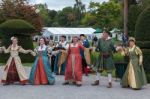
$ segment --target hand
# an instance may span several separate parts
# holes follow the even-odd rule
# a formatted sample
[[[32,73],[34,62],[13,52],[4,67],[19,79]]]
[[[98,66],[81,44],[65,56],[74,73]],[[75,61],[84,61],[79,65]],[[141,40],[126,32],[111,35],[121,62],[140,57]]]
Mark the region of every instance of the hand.
[[[3,46],[0,48],[4,50],[6,48]]]
[[[122,51],[123,50],[122,46],[117,46],[116,49],[116,51]]]
[[[142,61],[140,61],[139,64],[141,67],[143,65]]]

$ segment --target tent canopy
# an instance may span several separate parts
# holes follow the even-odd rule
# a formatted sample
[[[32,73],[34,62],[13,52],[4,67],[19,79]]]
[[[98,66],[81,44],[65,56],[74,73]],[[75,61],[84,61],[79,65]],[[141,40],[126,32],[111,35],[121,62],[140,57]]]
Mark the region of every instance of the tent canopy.
[[[109,32],[113,33],[117,33],[121,31],[120,30],[116,28],[115,28]]]
[[[95,35],[97,33],[102,33],[103,30],[101,28],[97,28],[95,32],[94,31]]]
[[[42,31],[43,35],[43,36],[58,35],[81,35],[79,34],[92,35],[95,31],[95,29],[91,28],[68,28],[64,27],[66,28],[60,27],[46,27],[44,28],[43,29],[43,33]]]

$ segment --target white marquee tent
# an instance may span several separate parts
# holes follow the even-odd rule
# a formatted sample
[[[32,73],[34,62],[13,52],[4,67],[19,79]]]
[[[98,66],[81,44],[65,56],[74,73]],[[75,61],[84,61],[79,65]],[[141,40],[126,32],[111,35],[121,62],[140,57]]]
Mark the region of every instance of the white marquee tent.
[[[50,36],[54,39],[52,40],[59,41],[60,36],[62,35],[66,35],[67,39],[67,41],[70,41],[74,35],[79,36],[81,34],[85,34],[89,40],[91,40],[93,36],[93,34],[95,31],[95,29],[91,28],[70,28],[56,27],[45,27],[44,29],[43,27],[42,35],[47,38],[50,38]]]

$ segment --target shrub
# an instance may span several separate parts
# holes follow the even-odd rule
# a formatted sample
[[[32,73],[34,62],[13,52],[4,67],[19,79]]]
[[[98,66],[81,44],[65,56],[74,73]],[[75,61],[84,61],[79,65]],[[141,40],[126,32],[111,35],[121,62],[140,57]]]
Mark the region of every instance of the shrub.
[[[136,28],[135,33],[135,37],[137,41],[137,45],[141,48],[143,52],[144,60],[143,64],[147,75],[148,80],[150,83],[150,75],[149,77],[150,73],[150,27],[149,29],[150,25],[150,6],[148,7],[140,14],[136,24],[135,30]]]
[[[9,20],[5,22],[0,25],[0,28],[3,34],[2,42],[2,46],[4,46],[8,47],[11,43],[10,37],[11,38],[13,36],[17,37],[19,41],[20,42],[18,42],[20,46],[21,46],[25,49],[33,49],[33,44],[31,36],[30,32],[31,33],[35,31],[35,30],[33,26],[29,23],[23,20],[17,19],[12,19],[14,20]],[[20,54],[22,61],[23,62],[33,62],[33,58],[34,59],[31,55],[28,55]],[[3,54],[1,54],[0,57],[0,62],[6,62],[7,58],[8,60],[9,55]]]
[[[14,19],[6,21],[0,25],[0,28],[2,32],[8,33],[12,33],[12,32],[16,34],[16,33],[20,33],[18,34],[22,33],[26,33],[24,34],[30,33],[35,31],[34,25],[33,27],[30,23],[29,23],[23,20],[19,19]]]
[[[138,17],[142,11],[142,7],[139,5],[130,5],[129,10],[129,20],[128,24],[129,30],[129,34],[130,36],[134,36],[135,28],[136,22],[138,18]]]

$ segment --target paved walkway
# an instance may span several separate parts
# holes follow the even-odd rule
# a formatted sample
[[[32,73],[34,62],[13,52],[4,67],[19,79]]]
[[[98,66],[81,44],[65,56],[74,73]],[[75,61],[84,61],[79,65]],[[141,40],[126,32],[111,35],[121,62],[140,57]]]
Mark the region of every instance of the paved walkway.
[[[94,82],[94,78],[93,75],[88,76],[90,77],[83,77],[83,86],[79,88],[75,86],[71,85],[72,86],[64,86],[62,85],[64,77],[62,76],[57,76],[56,79],[56,84],[51,86],[51,85],[36,86],[28,85],[23,86],[21,85],[10,85],[6,86],[0,85],[0,99],[150,99],[150,85],[147,85],[146,88],[141,89],[143,90],[134,90],[126,88],[125,89],[121,88],[119,82],[114,82],[113,84],[113,88],[110,89],[106,88],[107,82],[107,78],[103,77],[101,79],[101,85],[94,87],[90,85],[93,80]],[[26,67],[26,71],[29,75],[30,69],[29,67]],[[0,67],[0,79],[2,75],[2,67]]]

